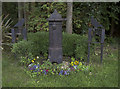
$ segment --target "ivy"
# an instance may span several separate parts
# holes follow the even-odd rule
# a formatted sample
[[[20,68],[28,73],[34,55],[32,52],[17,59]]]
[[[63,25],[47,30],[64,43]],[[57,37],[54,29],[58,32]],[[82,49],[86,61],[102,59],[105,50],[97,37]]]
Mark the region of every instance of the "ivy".
[[[73,27],[74,27],[73,31],[76,33],[87,33],[89,27],[91,16],[94,16],[98,21],[99,22],[104,26],[105,30],[110,30],[110,28],[111,24],[110,19],[113,18],[115,23],[118,24],[119,18],[118,19],[118,15],[120,12],[120,6],[119,8],[118,3],[112,2],[113,3],[103,2],[105,3],[101,2],[97,3],[98,2],[87,2],[81,3],[83,2],[78,3],[74,2],[73,5],[74,6],[73,11]]]
[[[66,13],[63,12],[66,12],[66,3],[59,2],[59,3],[52,2],[50,3],[46,2],[48,3],[45,2],[43,3],[37,3],[37,6],[35,7],[31,7],[35,10],[34,11],[30,11],[29,13],[28,20],[27,25],[28,23],[28,30],[31,31],[35,31],[33,30],[38,31],[48,31],[48,23],[47,18],[49,18],[50,14],[53,13],[54,9],[58,9],[57,10],[62,16],[64,19],[66,17]],[[65,24],[64,25],[65,27]]]

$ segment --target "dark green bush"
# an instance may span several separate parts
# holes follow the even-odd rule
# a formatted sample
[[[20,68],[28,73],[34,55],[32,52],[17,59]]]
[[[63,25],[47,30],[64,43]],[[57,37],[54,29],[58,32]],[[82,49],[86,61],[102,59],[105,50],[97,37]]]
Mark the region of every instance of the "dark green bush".
[[[43,54],[48,52],[48,48],[49,44],[48,41],[49,43],[49,39],[48,35],[49,37],[48,32],[38,32],[36,33],[29,33],[28,36],[28,41],[34,42],[33,43],[32,54],[37,56],[38,55]]]
[[[32,51],[33,45],[31,44],[34,44],[30,41],[28,41],[22,40],[24,41],[20,41],[17,43],[13,44],[12,52],[19,55],[24,56],[27,54]]]
[[[88,48],[87,43],[88,45],[87,38],[86,36],[79,36],[79,39],[76,39],[76,46],[75,53],[75,57],[78,58],[83,57],[81,58],[85,57],[86,59],[87,55],[87,52]]]
[[[78,58],[82,56],[85,56],[86,52],[87,44],[87,37],[86,36],[82,36],[75,34],[71,34],[73,35],[65,33],[63,35],[63,45],[62,43],[63,47],[63,55],[68,56],[74,56]]]
[[[28,36],[28,41],[21,41],[17,43],[16,42],[13,46],[12,52],[15,53],[22,55],[25,55],[27,53],[31,53],[35,56],[42,54],[42,55],[46,53],[48,53],[49,41],[49,37],[48,32],[39,32],[35,33],[29,33]],[[86,36],[82,36],[75,34],[71,34],[63,33],[62,48],[63,46],[63,55],[66,56],[75,56],[77,58],[85,56],[87,47],[87,38]]]
[[[78,35],[74,34],[70,35],[72,34],[63,33],[62,48],[63,46],[63,55],[67,56],[71,56],[75,54],[74,53],[76,46],[76,39],[80,38],[79,37]]]
[[[29,33],[28,36],[28,41],[25,41],[23,40],[19,42],[14,44],[13,47],[12,52],[17,54],[18,55],[24,55],[30,53],[31,53],[35,56],[42,54],[47,53],[48,49],[48,33],[46,32],[39,32],[37,33]]]

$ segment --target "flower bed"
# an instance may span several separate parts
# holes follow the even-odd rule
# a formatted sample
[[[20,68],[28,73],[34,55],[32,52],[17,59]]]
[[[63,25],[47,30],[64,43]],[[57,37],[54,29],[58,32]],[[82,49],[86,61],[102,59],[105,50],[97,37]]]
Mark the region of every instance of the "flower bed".
[[[25,71],[28,71],[26,72],[33,75],[31,76],[42,75],[49,75],[53,74],[52,75],[56,74],[61,75],[70,75],[71,72],[87,71],[88,71],[90,67],[90,66],[85,64],[85,62],[79,62],[81,61],[74,58],[71,58],[72,61],[70,62],[64,61],[60,64],[55,63],[53,64],[48,60],[50,59],[43,61],[43,63],[41,64],[37,61],[41,59],[37,56],[38,57],[34,58],[32,57],[31,59],[27,57],[25,58],[26,57],[22,57],[20,58],[25,59],[23,60],[22,59],[22,62],[26,63],[25,62],[25,61],[24,60],[25,60],[29,60],[26,62],[28,63],[26,67]]]

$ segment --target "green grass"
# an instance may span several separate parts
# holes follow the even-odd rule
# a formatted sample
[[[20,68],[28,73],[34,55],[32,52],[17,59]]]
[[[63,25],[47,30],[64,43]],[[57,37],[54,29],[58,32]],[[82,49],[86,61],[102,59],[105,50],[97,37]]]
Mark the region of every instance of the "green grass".
[[[17,61],[18,60],[13,57],[15,56],[8,52],[3,52],[2,69],[2,86],[5,87],[118,87],[118,54],[118,50],[116,49],[112,46],[107,47],[106,45],[106,49],[108,49],[107,54],[104,53],[104,55],[103,64],[101,65],[96,61],[92,62],[92,64],[91,75],[88,74],[91,72],[86,72],[80,71],[79,73],[75,73],[68,76],[61,76],[57,75],[47,76],[40,76],[36,78],[31,78],[24,72],[23,67],[19,66],[17,62]],[[95,57],[92,58],[97,58],[93,60],[99,60],[97,59],[101,60],[95,56]]]
[[[1,47],[0,50],[0,89],[2,86],[2,58]]]

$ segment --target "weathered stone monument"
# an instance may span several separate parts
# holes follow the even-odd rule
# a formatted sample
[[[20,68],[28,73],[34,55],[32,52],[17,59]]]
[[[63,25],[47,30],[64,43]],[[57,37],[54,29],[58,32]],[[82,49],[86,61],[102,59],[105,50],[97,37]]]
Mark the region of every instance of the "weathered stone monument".
[[[66,19],[63,19],[59,13],[55,10],[54,11],[47,20],[49,21],[49,53],[48,57],[52,63],[56,62],[57,63],[62,63],[62,22]]]

